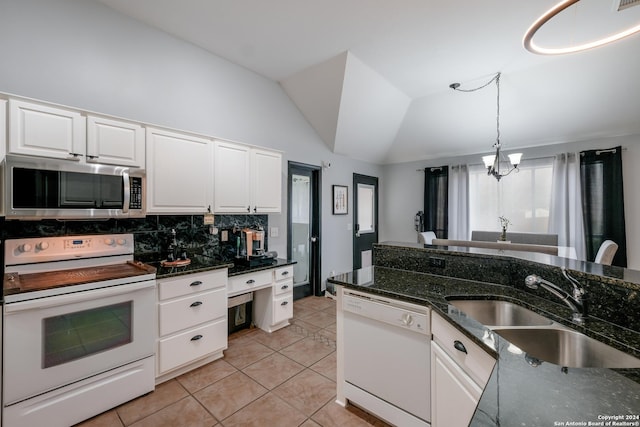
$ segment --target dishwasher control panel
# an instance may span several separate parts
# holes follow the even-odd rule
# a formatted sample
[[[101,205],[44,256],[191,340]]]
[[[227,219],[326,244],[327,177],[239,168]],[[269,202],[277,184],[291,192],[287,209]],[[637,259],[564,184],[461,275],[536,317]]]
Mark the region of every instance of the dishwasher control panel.
[[[430,327],[430,308],[385,298],[352,291],[345,291],[343,297],[343,311],[348,312],[415,332],[427,335],[431,334]]]

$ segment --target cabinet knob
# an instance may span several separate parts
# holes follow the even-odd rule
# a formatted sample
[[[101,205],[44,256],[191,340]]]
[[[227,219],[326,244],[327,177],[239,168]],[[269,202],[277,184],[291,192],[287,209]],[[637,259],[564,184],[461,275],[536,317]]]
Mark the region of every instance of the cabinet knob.
[[[283,301],[281,304],[281,306],[286,306],[288,303],[288,301]]]
[[[195,281],[191,283],[190,286],[197,286],[202,285],[202,282],[200,281]]]
[[[195,307],[199,306],[203,304],[201,301],[196,301],[191,304],[190,303],[190,307]]]
[[[255,214],[256,212],[257,214],[257,206],[255,206],[253,210]]]
[[[454,348],[459,351],[464,352],[462,353],[468,354],[466,348],[462,342],[458,340],[455,340],[454,343]]]
[[[199,334],[194,336],[189,340],[193,341],[197,341],[203,338],[203,337],[204,336]]]
[[[250,212],[250,206],[247,207],[247,212]]]

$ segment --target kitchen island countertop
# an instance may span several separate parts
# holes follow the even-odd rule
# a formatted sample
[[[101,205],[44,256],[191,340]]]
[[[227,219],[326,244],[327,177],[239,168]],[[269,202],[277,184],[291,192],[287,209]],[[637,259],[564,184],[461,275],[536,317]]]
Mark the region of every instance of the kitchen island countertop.
[[[571,425],[566,422],[601,422],[608,416],[621,416],[633,425],[640,425],[640,369],[621,370],[601,368],[565,368],[545,361],[536,368],[527,362],[524,354],[517,354],[506,340],[494,333],[487,334],[487,328],[448,303],[447,298],[476,298],[507,300],[531,309],[569,327],[569,309],[563,306],[524,292],[511,286],[382,267],[369,267],[331,277],[328,283],[429,306],[477,343],[498,361],[485,389],[470,425],[475,426],[548,426]],[[640,334],[630,330],[624,330],[604,320],[592,318],[580,331],[640,358]],[[619,339],[614,342],[608,339],[612,335]]]

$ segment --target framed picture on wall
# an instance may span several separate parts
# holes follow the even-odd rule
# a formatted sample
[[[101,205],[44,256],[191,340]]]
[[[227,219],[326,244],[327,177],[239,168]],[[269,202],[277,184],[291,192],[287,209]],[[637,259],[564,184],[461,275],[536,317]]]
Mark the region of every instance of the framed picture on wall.
[[[348,187],[340,185],[333,185],[333,215],[346,215],[348,212]]]

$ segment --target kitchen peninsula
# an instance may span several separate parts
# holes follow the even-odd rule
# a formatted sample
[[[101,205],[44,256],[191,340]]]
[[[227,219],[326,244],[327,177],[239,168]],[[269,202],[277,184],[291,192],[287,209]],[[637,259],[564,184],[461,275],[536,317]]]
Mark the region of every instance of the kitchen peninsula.
[[[374,266],[332,277],[329,281],[335,288],[338,298],[338,401],[344,403],[340,383],[344,378],[341,356],[342,322],[341,294],[347,290],[428,307],[432,310],[432,327],[437,319],[445,319],[447,323],[497,361],[471,419],[471,426],[521,425],[526,426],[551,426],[558,422],[600,422],[607,416],[623,416],[619,420],[638,426],[640,411],[640,360],[625,369],[564,366],[533,358],[507,340],[450,303],[453,299],[498,300],[517,304],[543,316],[559,327],[575,330],[636,358],[640,358],[640,319],[636,318],[639,311],[640,273],[616,267],[608,267],[540,254],[522,254],[503,251],[436,247],[405,243],[385,243],[374,246]],[[590,303],[590,315],[585,324],[577,325],[571,322],[571,310],[558,299],[542,289],[530,290],[524,284],[525,276],[535,274],[564,288],[570,285],[560,272],[563,266],[584,286]],[[448,390],[435,390],[440,394]]]

